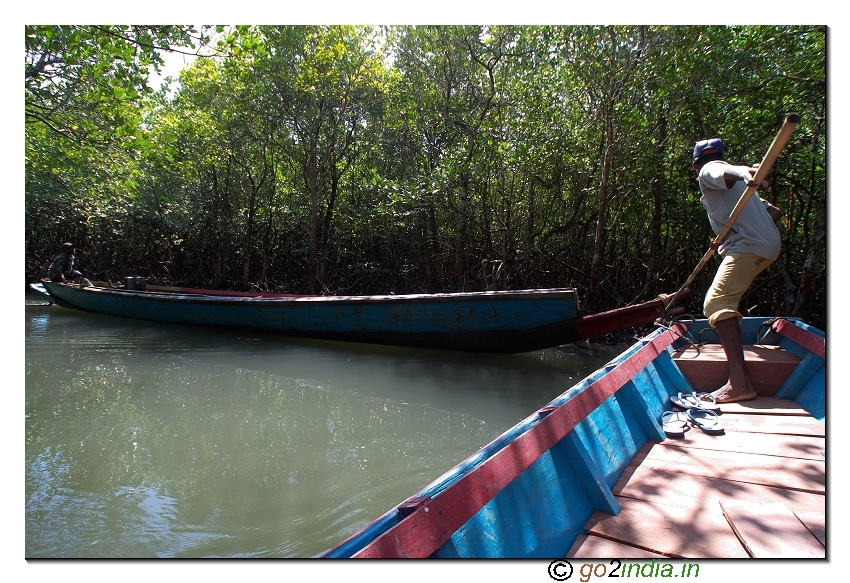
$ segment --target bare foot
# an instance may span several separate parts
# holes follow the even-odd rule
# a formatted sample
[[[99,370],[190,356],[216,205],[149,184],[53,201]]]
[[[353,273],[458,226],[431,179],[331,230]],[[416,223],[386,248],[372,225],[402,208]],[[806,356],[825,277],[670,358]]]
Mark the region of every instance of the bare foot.
[[[728,382],[726,385],[711,393],[717,404],[731,403],[755,399],[758,396],[752,386],[748,386],[746,390],[742,391],[734,389]]]

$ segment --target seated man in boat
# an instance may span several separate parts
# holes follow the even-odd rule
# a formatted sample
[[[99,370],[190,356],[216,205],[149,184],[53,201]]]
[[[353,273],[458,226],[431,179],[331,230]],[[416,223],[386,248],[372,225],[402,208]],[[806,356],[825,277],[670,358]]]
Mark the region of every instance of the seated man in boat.
[[[741,299],[758,274],[775,261],[779,255],[781,247],[780,233],[775,223],[783,214],[781,210],[754,194],[724,240],[715,248],[723,259],[704,301],[704,313],[718,334],[729,364],[729,380],[724,386],[712,393],[718,403],[728,403],[753,399],[757,396],[746,371],[739,323],[743,316],[738,310]],[[724,160],[722,142],[718,137],[697,142],[693,151],[693,167],[698,171],[702,202],[707,211],[712,230],[717,234],[723,229],[737,203],[748,186],[768,187],[766,180],[756,185],[754,178],[758,166],[732,165]]]
[[[49,271],[49,279],[54,282],[72,282],[78,284],[83,287],[92,286],[91,282],[87,279],[82,277],[81,272],[74,270],[75,252],[75,244],[67,242],[61,246],[60,253],[54,259]]]

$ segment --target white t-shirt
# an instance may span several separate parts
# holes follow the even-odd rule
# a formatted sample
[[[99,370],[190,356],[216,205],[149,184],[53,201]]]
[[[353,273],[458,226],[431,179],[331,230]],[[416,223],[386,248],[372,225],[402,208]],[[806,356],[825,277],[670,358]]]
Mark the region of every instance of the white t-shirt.
[[[731,253],[743,252],[774,260],[779,256],[781,249],[781,237],[777,227],[768,213],[764,201],[755,193],[738,218],[718,250],[721,256]],[[724,176],[727,165],[725,161],[713,161],[704,165],[700,171],[699,182],[702,195],[700,199],[707,211],[712,229],[716,235],[722,230],[739,199],[746,189],[746,183],[738,180],[727,190]]]

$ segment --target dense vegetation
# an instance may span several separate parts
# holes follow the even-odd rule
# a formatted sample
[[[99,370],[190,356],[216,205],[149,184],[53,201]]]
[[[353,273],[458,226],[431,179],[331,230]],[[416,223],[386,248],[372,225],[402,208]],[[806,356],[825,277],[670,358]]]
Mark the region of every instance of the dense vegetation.
[[[676,291],[704,255],[712,236],[689,159],[695,140],[723,136],[730,162],[759,162],[788,112],[800,113],[803,120],[770,175],[771,188],[761,194],[787,212],[780,228],[785,244],[780,260],[758,279],[742,305],[753,314],[800,315],[816,325],[826,326],[826,115],[826,28],[811,26],[464,26],[420,27],[290,26],[227,27],[27,26],[26,31],[26,278],[40,278],[63,240],[78,244],[78,264],[90,279],[115,280],[137,273],[152,282],[186,286],[324,293],[398,293],[564,286],[578,288],[586,311],[613,308]],[[162,63],[160,50],[208,52],[183,71],[174,92],[147,87],[147,70]],[[689,309],[696,314],[716,263],[712,261],[696,279]]]

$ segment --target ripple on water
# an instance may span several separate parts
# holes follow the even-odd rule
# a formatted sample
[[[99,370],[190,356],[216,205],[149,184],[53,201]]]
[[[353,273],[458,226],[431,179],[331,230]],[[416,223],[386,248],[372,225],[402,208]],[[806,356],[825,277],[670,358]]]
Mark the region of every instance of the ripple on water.
[[[54,306],[27,306],[26,367],[26,551],[28,557],[310,557],[329,549],[410,496],[570,386],[577,365],[566,356],[493,357],[302,341],[145,323],[79,313]],[[584,365],[590,373],[602,364],[597,360]]]

